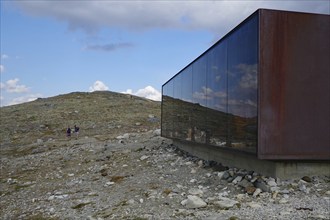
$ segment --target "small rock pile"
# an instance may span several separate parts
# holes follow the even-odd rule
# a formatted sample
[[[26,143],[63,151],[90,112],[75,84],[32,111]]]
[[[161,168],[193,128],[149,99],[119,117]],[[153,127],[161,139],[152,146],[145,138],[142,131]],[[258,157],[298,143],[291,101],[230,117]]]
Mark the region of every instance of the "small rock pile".
[[[285,180],[264,176],[255,172],[224,166],[216,162],[202,160],[178,149],[170,140],[160,137],[160,129],[143,133],[129,133],[123,134],[109,141],[99,141],[92,138],[82,137],[77,140],[69,140],[65,143],[58,143],[54,139],[51,143],[46,143],[49,147],[45,149],[32,152],[28,155],[17,157],[1,156],[0,209],[0,219],[88,219],[92,220],[113,219],[206,219],[210,220],[221,219],[330,219],[330,176],[316,176]]]

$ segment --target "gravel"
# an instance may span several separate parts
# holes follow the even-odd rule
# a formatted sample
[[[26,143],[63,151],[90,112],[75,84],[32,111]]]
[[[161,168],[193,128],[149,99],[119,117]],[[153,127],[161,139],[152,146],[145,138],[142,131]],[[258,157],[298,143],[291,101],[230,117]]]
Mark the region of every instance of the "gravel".
[[[330,176],[315,176],[284,180],[264,176],[255,172],[229,167],[225,167],[213,161],[204,161],[178,149],[173,144],[171,140],[160,137],[158,130],[141,133],[126,133],[110,140],[102,141],[88,137],[82,137],[65,140],[52,139],[47,141],[34,140],[37,147],[28,154],[17,156],[1,155],[0,192],[0,219],[88,219],[92,220],[113,219],[210,219],[330,219]]]

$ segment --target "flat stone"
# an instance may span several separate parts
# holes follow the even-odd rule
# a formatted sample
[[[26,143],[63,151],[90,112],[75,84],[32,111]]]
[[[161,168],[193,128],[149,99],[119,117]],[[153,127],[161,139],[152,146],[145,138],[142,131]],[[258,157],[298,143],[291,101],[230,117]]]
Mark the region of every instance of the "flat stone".
[[[236,199],[240,201],[244,199],[243,198],[247,195],[243,194],[238,194],[236,197]]]
[[[159,136],[161,135],[161,129],[157,129],[153,131],[153,134]]]
[[[244,188],[251,187],[253,187],[253,184],[246,179],[244,179],[238,183],[238,185]]]
[[[304,180],[304,181],[309,183],[313,181],[312,180],[310,177],[306,176],[305,176],[300,179]]]
[[[145,160],[149,158],[149,156],[144,155],[140,157],[140,159],[141,161]]]
[[[134,199],[131,199],[127,201],[127,204],[132,205],[136,202],[135,201]]]
[[[324,216],[324,215],[319,214],[315,216],[314,215],[315,219],[329,219],[329,217],[328,216]]]
[[[254,202],[250,202],[246,204],[249,206],[247,207],[255,208],[259,208],[262,206],[258,203]]]
[[[280,212],[280,215],[284,216],[285,215],[290,215],[291,213],[287,211],[284,211]]]
[[[228,198],[222,197],[220,198],[221,200],[219,201],[215,201],[214,204],[215,205],[222,209],[228,209],[233,207],[239,203],[235,200],[233,200]]]
[[[190,183],[194,183],[198,181],[196,179],[192,179],[191,178]]]
[[[122,139],[129,139],[129,134],[127,133],[123,134],[125,135],[118,136],[115,138],[119,140]]]
[[[276,187],[277,185],[276,181],[272,179],[268,181],[267,182],[268,186],[272,187]]]
[[[279,199],[279,204],[283,204],[288,203],[288,200],[287,200],[283,198],[280,200]]]
[[[204,220],[217,220],[224,219],[223,214],[214,214],[205,218],[202,219]],[[233,220],[237,220],[240,218],[236,218],[233,216],[228,219]]]
[[[189,190],[188,193],[192,195],[202,195],[203,193],[203,191],[199,189],[193,188]]]
[[[188,199],[182,201],[181,204],[185,206],[185,207],[190,209],[206,207],[207,205],[207,203],[202,200],[202,199],[197,196],[192,195],[188,195]]]
[[[253,192],[253,197],[255,197],[259,195],[262,191],[261,189],[257,188],[256,189],[254,193]]]
[[[115,182],[107,182],[106,181],[105,186],[110,186],[115,184]]]
[[[263,181],[259,181],[261,180],[255,182],[255,187],[260,189],[264,192],[270,192],[270,187]]]
[[[244,177],[240,176],[238,176],[231,182],[234,184],[235,184],[239,183],[242,179]]]
[[[223,171],[225,172],[221,175],[221,179],[226,180],[230,177],[230,175],[228,171]]]

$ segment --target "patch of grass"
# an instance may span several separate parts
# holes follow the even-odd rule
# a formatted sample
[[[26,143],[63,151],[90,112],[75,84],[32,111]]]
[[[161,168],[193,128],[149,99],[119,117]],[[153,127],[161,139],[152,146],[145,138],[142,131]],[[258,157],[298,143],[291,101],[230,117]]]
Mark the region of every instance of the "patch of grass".
[[[132,217],[124,217],[124,219],[135,220],[149,220],[147,218],[139,217],[134,216]]]
[[[8,191],[0,191],[0,196],[6,196],[11,195],[12,192]]]
[[[91,204],[93,202],[82,202],[84,203],[80,203],[76,205],[71,207],[73,209],[78,209],[82,208],[87,205]]]
[[[37,214],[32,216],[27,217],[26,220],[59,220],[59,218],[57,217],[45,217],[40,213],[41,214]]]
[[[115,206],[119,207],[120,206],[124,206],[128,205],[127,201],[125,200],[120,202]]]
[[[111,181],[117,183],[123,181],[123,178],[124,180],[125,176],[111,176],[110,179]]]
[[[167,196],[173,191],[170,189],[166,188],[163,192],[163,194],[167,195]]]
[[[142,147],[140,149],[139,147],[136,151],[135,149],[135,152],[140,152],[144,150],[146,148]]]
[[[17,191],[28,187],[32,185],[15,185],[14,189]]]
[[[46,130],[45,130],[43,134],[46,135],[55,135],[55,132],[52,130],[48,130],[50,129]]]
[[[159,185],[155,183],[150,183],[149,186],[150,189],[158,189],[159,187]]]

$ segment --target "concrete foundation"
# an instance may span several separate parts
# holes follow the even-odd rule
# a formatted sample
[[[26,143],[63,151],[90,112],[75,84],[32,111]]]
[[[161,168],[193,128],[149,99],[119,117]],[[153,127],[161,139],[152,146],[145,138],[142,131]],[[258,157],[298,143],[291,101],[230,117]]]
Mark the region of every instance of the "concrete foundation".
[[[261,160],[257,158],[257,156],[251,153],[243,152],[224,148],[194,143],[174,140],[174,144],[182,150],[188,152],[193,155],[205,160],[209,160],[218,162],[222,164],[222,165],[240,168],[248,170],[252,170],[266,176],[277,177],[283,179],[296,178],[300,178],[304,176],[312,176],[323,175],[330,176],[330,161],[293,161],[295,160],[287,161],[280,160],[282,161]]]

